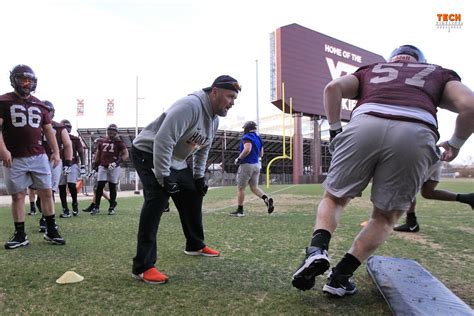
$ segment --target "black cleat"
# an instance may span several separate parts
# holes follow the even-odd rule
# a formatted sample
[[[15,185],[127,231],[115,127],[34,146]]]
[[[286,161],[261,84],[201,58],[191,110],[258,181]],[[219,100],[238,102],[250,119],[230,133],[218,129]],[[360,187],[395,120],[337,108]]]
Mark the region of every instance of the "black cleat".
[[[91,215],[96,215],[100,213],[100,211],[98,207],[96,206],[95,206],[91,209],[90,214]]]
[[[72,215],[74,216],[78,216],[79,212],[78,205],[77,203],[73,203],[72,206],[73,212],[72,210]]]
[[[296,271],[292,277],[292,285],[298,289],[303,291],[311,289],[315,283],[315,277],[322,274],[329,269],[330,264],[329,257],[327,251],[318,247],[311,246],[306,248],[306,254],[305,258]]]
[[[272,198],[268,198],[265,200],[264,201],[267,207],[268,214],[270,214],[274,211],[273,200]]]
[[[345,275],[334,273],[334,267],[328,277],[327,282],[323,287],[323,292],[335,296],[342,297],[346,295],[351,295],[357,292],[357,289],[355,285],[351,280],[352,275]]]
[[[459,200],[460,202],[465,203],[471,206],[472,210],[474,210],[474,193],[470,193],[468,194],[458,194]]]
[[[420,227],[417,222],[411,224],[407,222],[407,223],[397,226],[393,228],[394,231],[405,232],[417,233],[420,229]]]
[[[245,215],[243,211],[235,210],[237,211],[231,212],[228,214],[231,216],[240,217],[244,217]]]
[[[63,209],[62,213],[60,214],[60,218],[70,218],[72,216],[69,209]]]
[[[60,235],[56,229],[52,229],[54,230],[47,230],[45,234],[44,233],[44,238],[48,243],[56,245],[65,245],[66,243],[66,242],[62,236]]]
[[[88,212],[88,213],[92,211],[92,209],[96,208],[95,207],[95,203],[91,203],[88,207],[82,210],[84,212]]]
[[[115,209],[116,205],[117,207],[117,203],[115,200],[114,202],[110,204],[108,211],[108,215],[114,215],[116,214]]]
[[[21,247],[27,246],[29,243],[29,241],[26,234],[15,231],[9,240],[9,241],[4,244],[6,250],[7,249],[15,249]]]

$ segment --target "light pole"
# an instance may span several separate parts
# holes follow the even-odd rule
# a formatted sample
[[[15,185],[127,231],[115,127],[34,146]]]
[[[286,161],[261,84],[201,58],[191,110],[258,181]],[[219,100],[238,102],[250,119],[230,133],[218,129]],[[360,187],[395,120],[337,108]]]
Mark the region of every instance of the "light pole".
[[[256,115],[257,131],[259,131],[260,124],[259,123],[259,98],[258,81],[258,59],[254,62],[256,62]]]
[[[136,116],[135,133],[135,137],[137,137],[138,133],[138,104],[139,100],[143,100],[145,98],[139,97],[138,92],[138,76],[136,76]],[[135,169],[135,189],[134,194],[140,194],[138,183],[139,183],[139,177],[137,172]]]

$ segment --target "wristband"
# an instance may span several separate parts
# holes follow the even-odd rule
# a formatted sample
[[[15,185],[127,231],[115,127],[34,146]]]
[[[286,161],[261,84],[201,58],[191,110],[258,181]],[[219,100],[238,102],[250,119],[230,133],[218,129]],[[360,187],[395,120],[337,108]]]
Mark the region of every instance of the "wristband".
[[[458,138],[457,136],[453,135],[452,136],[450,140],[448,140],[448,144],[452,147],[459,150],[462,147],[466,140],[464,139]]]
[[[64,163],[65,166],[72,166],[72,161],[70,160],[65,160]]]
[[[342,126],[341,121],[336,121],[338,122],[330,123],[329,125],[329,129],[332,130],[337,130],[342,128]]]

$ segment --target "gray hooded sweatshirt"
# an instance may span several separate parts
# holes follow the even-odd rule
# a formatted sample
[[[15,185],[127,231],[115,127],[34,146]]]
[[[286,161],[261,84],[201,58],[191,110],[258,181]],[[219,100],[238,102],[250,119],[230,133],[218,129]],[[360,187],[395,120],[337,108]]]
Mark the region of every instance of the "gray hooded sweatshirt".
[[[212,142],[218,128],[219,121],[218,116],[213,114],[209,98],[206,92],[199,90],[175,102],[169,109],[143,129],[133,142],[133,146],[139,150],[153,154],[154,172],[158,182],[163,186],[163,177],[170,176],[170,168],[178,170],[187,168],[186,159],[193,154],[193,173],[195,179],[204,177],[207,159]]]

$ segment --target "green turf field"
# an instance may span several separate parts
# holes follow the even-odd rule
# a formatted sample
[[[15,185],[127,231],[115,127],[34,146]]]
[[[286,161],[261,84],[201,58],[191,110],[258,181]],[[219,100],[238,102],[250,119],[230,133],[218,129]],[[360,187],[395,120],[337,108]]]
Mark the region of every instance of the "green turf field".
[[[211,189],[205,199],[204,225],[207,245],[222,251],[222,256],[218,258],[190,257],[183,254],[184,240],[176,208],[163,215],[158,236],[159,255],[158,268],[170,277],[169,283],[164,285],[149,285],[131,278],[131,262],[135,252],[137,227],[142,197],[120,198],[116,216],[107,216],[104,210],[96,217],[82,212],[78,218],[56,219],[67,242],[67,246],[52,246],[42,240],[42,234],[37,232],[38,216],[27,216],[27,231],[31,244],[27,247],[15,250],[0,249],[0,314],[92,314],[229,315],[390,315],[389,309],[362,265],[353,277],[360,291],[355,296],[339,299],[329,298],[320,291],[326,279],[319,277],[313,290],[300,292],[291,286],[291,276],[303,257],[305,247],[309,242],[314,222],[315,206],[322,196],[321,185],[275,186],[269,189],[275,201],[275,213],[267,215],[263,202],[247,192],[247,216],[238,219],[227,215],[235,208],[235,187]],[[474,253],[474,213],[469,206],[455,202],[428,201],[419,196],[417,210],[421,230],[419,234],[394,233],[375,254],[415,259],[469,305],[474,307],[474,294],[472,290]],[[362,198],[354,199],[348,207],[330,244],[330,253],[333,263],[337,262],[350,246],[353,238],[360,229],[360,223],[367,219],[371,207],[367,191]],[[6,242],[13,231],[10,209],[3,206],[0,210],[0,242]],[[459,192],[474,192],[474,181],[443,181],[438,187]],[[83,282],[58,286],[54,281],[69,269],[85,277]],[[89,201],[81,201],[80,208],[87,206]]]

